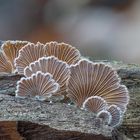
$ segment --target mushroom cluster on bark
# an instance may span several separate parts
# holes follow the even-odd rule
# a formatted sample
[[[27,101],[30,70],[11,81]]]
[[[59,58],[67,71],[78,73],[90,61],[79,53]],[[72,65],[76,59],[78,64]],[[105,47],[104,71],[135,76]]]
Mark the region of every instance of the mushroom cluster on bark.
[[[17,83],[17,87],[15,96],[26,99],[27,98],[32,98],[36,100],[44,101],[48,99],[52,96],[58,95],[63,96],[63,99],[68,98],[78,107],[87,111],[92,112],[95,117],[95,123],[97,120],[102,123],[103,126],[107,126],[113,128],[120,125],[127,107],[129,100],[129,95],[126,86],[121,84],[120,81],[121,81],[116,71],[112,67],[107,65],[103,63],[94,63],[87,59],[83,59],[79,51],[74,47],[66,43],[48,42],[45,44],[38,42],[36,44],[25,41],[7,41],[3,43],[2,48],[0,52],[0,73],[15,73],[19,74],[23,76]]]

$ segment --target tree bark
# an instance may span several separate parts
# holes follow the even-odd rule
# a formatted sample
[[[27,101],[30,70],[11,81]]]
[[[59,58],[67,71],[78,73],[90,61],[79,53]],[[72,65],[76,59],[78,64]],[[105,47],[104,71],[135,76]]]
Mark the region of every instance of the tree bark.
[[[81,110],[73,105],[69,105],[66,103],[61,103],[57,101],[52,103],[35,101],[30,99],[18,99],[14,97],[16,86],[16,82],[22,77],[18,75],[0,75],[0,121],[1,119],[0,126],[0,139],[11,140],[19,140],[24,138],[28,140],[58,140],[56,139],[63,140],[88,140],[93,139],[99,140],[120,139],[124,140],[130,138],[137,140],[140,140],[140,102],[140,67],[137,65],[126,65],[122,63],[116,62],[111,62],[105,61],[106,64],[111,65],[116,69],[118,73],[122,80],[122,83],[128,87],[130,96],[130,102],[128,106],[127,112],[125,114],[123,122],[121,126],[114,130],[110,137],[105,137],[108,135],[107,132],[103,132],[99,135],[97,135],[97,131],[94,130],[92,120],[92,114],[83,110]]]

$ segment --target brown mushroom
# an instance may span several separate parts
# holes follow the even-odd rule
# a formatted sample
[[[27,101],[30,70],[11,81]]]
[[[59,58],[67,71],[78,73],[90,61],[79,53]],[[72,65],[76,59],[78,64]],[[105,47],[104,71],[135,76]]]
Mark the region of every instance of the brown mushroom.
[[[0,51],[0,73],[12,73],[13,71],[12,65],[11,64],[7,59],[3,53],[4,52]]]
[[[116,105],[121,108],[122,111],[125,111],[125,109],[128,103],[129,97],[127,88],[124,86],[120,85],[120,80],[115,70],[112,69],[112,67],[106,65],[101,63],[93,63],[87,60],[82,60],[77,63],[78,64],[73,65],[70,67],[71,71],[70,77],[67,83],[67,90],[68,94],[67,96],[79,107],[81,107],[84,101],[88,98],[92,96],[99,96],[103,98],[107,103],[109,105]]]
[[[109,113],[110,113],[112,117],[110,118],[112,118],[109,124],[111,127],[115,127],[119,125],[121,121],[123,114],[122,116],[121,109],[115,105],[112,105],[107,109]]]
[[[53,56],[49,56],[51,57],[44,57],[40,58],[36,61],[32,62],[29,66],[26,67],[24,71],[24,75],[27,77],[31,77],[30,76],[38,71],[40,71],[44,73],[48,73],[47,72],[51,74],[52,75],[54,80],[60,85],[60,90],[56,93],[61,94],[66,94],[66,81],[68,80],[70,73],[70,69],[68,64],[60,60]]]
[[[19,56],[15,59],[15,65],[16,69],[19,74],[24,74],[24,68],[30,64],[30,63],[35,61],[39,59],[41,57],[46,56],[45,50],[44,48],[44,44],[42,44],[38,42],[37,44],[29,43],[22,48],[19,52]]]
[[[92,96],[88,98],[84,101],[83,106],[83,108],[87,109],[87,110],[92,112],[95,113],[99,113],[101,111],[106,109],[107,108],[107,104],[105,100],[102,98],[98,96]]]
[[[16,97],[24,98],[29,97],[34,98],[38,100],[43,101],[50,97],[51,97],[51,95],[55,94],[59,88],[59,84],[54,81],[56,80],[52,79],[52,75],[48,73],[45,73],[45,74],[39,71],[35,74],[31,74],[33,75],[30,77],[26,77],[26,78],[24,77],[20,79],[21,80],[17,82]]]
[[[58,58],[58,59],[63,61],[70,65],[72,64],[76,64],[80,59],[81,55],[79,51],[80,50],[78,50],[74,47],[70,45],[65,43],[50,42],[45,44],[46,51],[46,55],[49,56],[54,56]]]
[[[14,62],[15,58],[18,57],[19,51],[19,50],[27,44],[30,42],[27,41],[5,41],[2,46],[2,49],[4,54],[7,59],[11,64],[13,68],[14,69],[15,69]]]

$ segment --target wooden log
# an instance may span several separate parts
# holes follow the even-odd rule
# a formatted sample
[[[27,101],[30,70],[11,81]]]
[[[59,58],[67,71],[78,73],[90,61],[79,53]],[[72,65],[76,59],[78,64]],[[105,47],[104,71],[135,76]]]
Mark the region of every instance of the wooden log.
[[[82,133],[74,131],[67,131],[61,130],[57,130],[46,125],[41,125],[29,122],[20,122],[22,121],[18,122],[18,130],[20,134],[24,137],[29,139],[30,140],[95,140],[93,139],[98,140],[112,140],[109,138],[107,138],[101,135],[97,135],[91,134]]]
[[[24,137],[32,139],[36,134],[44,134],[47,140],[51,136],[52,140],[56,138],[56,136],[61,139],[65,139],[74,140],[82,139],[81,137],[88,139],[95,137],[95,133],[98,132],[94,130],[92,122],[92,114],[83,110],[79,109],[73,105],[69,105],[65,103],[55,102],[51,104],[48,102],[44,102],[34,101],[30,99],[18,99],[14,97],[14,93],[16,86],[16,82],[22,77],[18,75],[0,75],[0,121],[6,121],[8,120],[17,122],[17,129],[20,134]],[[122,79],[122,83],[123,83],[128,87],[130,94],[130,102],[122,124],[121,126],[117,128],[117,136],[113,132],[112,137],[120,137],[120,139],[124,139],[124,133],[128,137],[136,140],[140,139],[140,99],[140,65],[126,65],[121,63],[115,62],[109,62],[105,61],[106,64],[111,65],[115,68]],[[110,138],[106,138],[102,135],[98,135],[97,138],[102,139],[112,139]],[[103,135],[108,135],[107,132],[103,132]],[[25,121],[30,121],[28,123]],[[40,140],[42,136],[40,135]],[[35,129],[32,128],[35,127]],[[44,127],[44,129],[41,128]]]
[[[17,122],[12,121],[14,122],[11,121],[2,121],[4,122],[0,122],[0,140],[22,140],[23,139],[17,131]]]

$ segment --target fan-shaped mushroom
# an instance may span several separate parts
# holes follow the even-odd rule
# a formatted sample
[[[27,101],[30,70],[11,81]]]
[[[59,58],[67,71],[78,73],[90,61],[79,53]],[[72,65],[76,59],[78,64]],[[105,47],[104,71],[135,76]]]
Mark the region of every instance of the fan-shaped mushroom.
[[[8,60],[11,64],[13,68],[14,69],[15,69],[14,62],[15,58],[18,57],[19,51],[19,50],[27,44],[30,42],[26,41],[5,41],[2,46],[2,51],[3,49],[4,54]]]
[[[44,48],[44,44],[42,44],[38,42],[37,44],[30,43],[26,45],[19,51],[19,55],[15,60],[15,66],[17,70],[18,73],[20,74],[24,74],[24,68],[30,64],[30,63],[35,61],[37,60],[41,57],[46,56],[45,50]]]
[[[12,73],[13,69],[11,64],[7,59],[3,53],[4,52],[0,51],[0,73]]]
[[[112,120],[112,116],[111,116],[110,112],[107,111],[107,110],[103,110],[101,111],[97,114],[97,118],[101,118],[102,119],[104,123],[108,125],[111,121]]]
[[[122,115],[120,108],[115,105],[111,105],[108,109],[108,112],[111,114],[112,118],[109,124],[111,127],[114,127],[120,124],[122,116],[121,113]]]
[[[128,95],[128,91],[125,86],[121,86],[120,84],[120,80],[115,70],[114,70],[110,67],[104,64],[100,63],[93,63],[89,61],[85,60],[82,60],[77,63],[78,64],[73,65],[70,67],[71,71],[70,77],[67,84],[67,88],[68,96],[73,102],[77,104],[77,106],[81,107],[84,101],[88,98],[92,96],[99,96],[103,98],[107,103],[108,105],[112,105],[112,104],[116,105],[120,107],[122,111],[125,111],[126,106],[128,103],[129,96]]]
[[[54,80],[60,85],[60,90],[56,93],[62,94],[66,93],[66,81],[68,80],[70,73],[69,65],[66,63],[62,61],[57,59],[56,57],[52,56],[48,57],[44,57],[40,58],[36,61],[31,63],[30,65],[26,67],[24,71],[24,75],[27,77],[30,77],[32,74],[38,72],[36,71],[40,71],[44,73],[48,73],[47,72],[51,74],[52,75]]]
[[[105,100],[102,98],[98,96],[92,96],[88,98],[84,101],[83,106],[83,108],[87,109],[87,110],[95,113],[99,113],[101,111],[106,109],[107,108],[107,104]]]
[[[17,83],[16,97],[24,98],[26,97],[30,97],[35,98],[42,101],[48,99],[46,98],[51,97],[51,95],[56,93],[57,92],[59,88],[59,84],[54,81],[56,80],[52,79],[52,75],[48,73],[45,73],[45,74],[39,71],[35,74],[31,74],[33,75],[30,77],[24,78],[26,77],[21,78]]]
[[[80,50],[78,50],[74,47],[71,46],[71,45],[64,43],[50,42],[45,44],[46,51],[46,55],[49,56],[54,56],[58,58],[58,59],[63,61],[70,65],[73,64],[77,63],[80,59],[81,55],[79,51]]]

